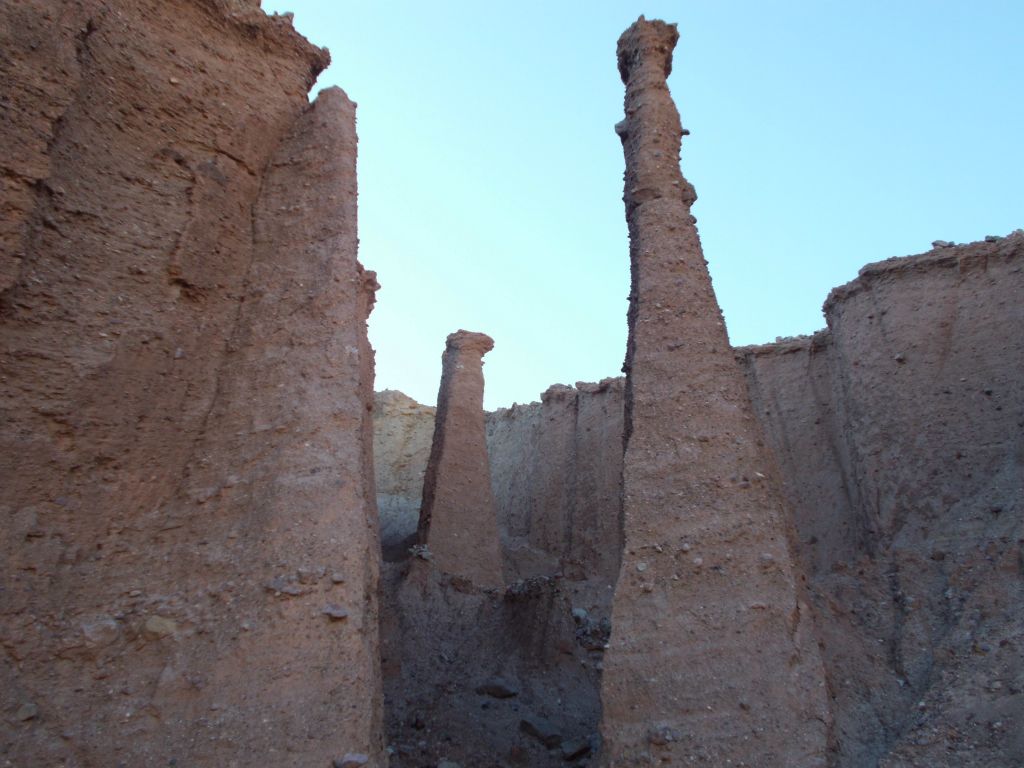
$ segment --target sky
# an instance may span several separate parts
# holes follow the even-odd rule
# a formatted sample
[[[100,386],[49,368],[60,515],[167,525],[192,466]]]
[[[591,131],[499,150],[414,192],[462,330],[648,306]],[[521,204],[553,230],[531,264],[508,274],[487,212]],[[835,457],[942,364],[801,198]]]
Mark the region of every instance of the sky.
[[[620,375],[627,331],[628,239],[622,203],[623,154],[612,126],[622,118],[623,88],[616,69],[615,46],[619,34],[641,14],[679,24],[680,37],[669,85],[690,135],[684,139],[680,166],[700,196],[693,210],[732,344],[754,344],[824,328],[821,306],[831,288],[852,280],[866,263],[927,251],[933,239],[968,242],[1024,228],[1024,56],[1021,51],[1024,5],[1020,0],[791,0],[783,2],[582,0],[491,2],[399,0],[263,0],[265,12],[294,12],[294,26],[310,40],[331,50],[332,62],[314,89],[338,84],[358,104],[360,260],[382,283],[368,329],[376,356],[376,389],[399,389],[423,403],[435,404],[446,335],[460,328],[490,334],[497,345],[485,358],[485,408],[535,401],[548,386]]]

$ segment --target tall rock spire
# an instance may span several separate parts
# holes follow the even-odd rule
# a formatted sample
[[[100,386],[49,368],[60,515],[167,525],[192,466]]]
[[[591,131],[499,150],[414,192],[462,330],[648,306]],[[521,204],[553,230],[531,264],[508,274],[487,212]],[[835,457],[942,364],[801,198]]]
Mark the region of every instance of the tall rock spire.
[[[494,497],[492,492],[484,423],[482,356],[494,348],[493,340],[488,335],[461,330],[448,336],[446,348],[442,358],[442,377],[439,391],[433,443],[425,476],[420,521],[420,540],[428,545],[435,565],[443,571],[470,579],[475,584],[486,587],[500,586],[504,583],[502,558]]]
[[[733,356],[690,211],[697,195],[678,169],[682,128],[666,84],[678,35],[674,25],[639,18],[618,40],[618,66],[626,88],[624,120],[616,126],[626,156],[625,203],[629,228],[632,283],[626,363],[626,449],[623,486],[625,550],[614,602],[612,635],[602,680],[604,766],[703,763],[713,765],[818,766],[825,764],[827,706],[822,666],[807,609],[801,601],[788,546],[787,521],[771,462],[754,419],[742,373]]]

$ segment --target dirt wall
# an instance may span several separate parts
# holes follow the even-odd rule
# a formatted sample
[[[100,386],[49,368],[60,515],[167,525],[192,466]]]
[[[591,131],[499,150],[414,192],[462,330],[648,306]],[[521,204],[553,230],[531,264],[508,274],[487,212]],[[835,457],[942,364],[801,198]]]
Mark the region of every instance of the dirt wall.
[[[375,393],[373,418],[376,492],[384,557],[389,560],[401,559],[407,556],[409,547],[416,541],[424,478],[432,444],[436,407],[420,404],[395,389]]]
[[[377,646],[377,541],[369,418],[373,363],[365,328],[376,281],[357,264],[354,105],[338,89],[325,92],[310,106],[306,94],[329,57],[293,31],[287,19],[266,17],[253,2],[20,2],[0,9],[3,167],[2,291],[0,302],[3,515],[0,692],[0,753],[14,764],[244,765],[256,760],[282,765],[325,764],[355,752],[380,766],[382,705]]]
[[[1024,666],[1021,662],[1024,489],[1024,401],[1019,372],[1024,369],[1024,232],[1012,236],[868,265],[853,282],[834,290],[825,305],[828,328],[812,337],[739,350],[748,371],[751,392],[784,475],[798,535],[800,555],[812,584],[836,721],[836,765],[1015,765],[1024,760],[1024,740],[1009,724],[1024,716]]]

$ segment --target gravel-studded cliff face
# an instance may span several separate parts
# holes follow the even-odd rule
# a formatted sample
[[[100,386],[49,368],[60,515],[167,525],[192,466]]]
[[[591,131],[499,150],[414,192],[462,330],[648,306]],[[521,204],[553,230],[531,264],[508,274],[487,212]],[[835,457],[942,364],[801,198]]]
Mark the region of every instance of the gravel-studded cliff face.
[[[371,453],[372,356],[364,328],[376,282],[356,261],[355,105],[339,90],[324,91],[311,106],[306,93],[329,58],[294,32],[286,19],[264,16],[257,2],[132,0],[63,2],[16,0],[0,7],[4,228],[0,235],[0,400],[5,426],[0,442],[3,494],[0,705],[4,713],[0,752],[11,764],[124,765],[322,765],[356,752],[381,765],[381,695],[377,641],[377,540]]]
[[[828,328],[810,337],[736,350],[792,510],[798,566],[806,576],[827,678],[831,719],[829,764],[846,768],[866,766],[1012,766],[1024,762],[1024,743],[1012,723],[1022,719],[1024,576],[1024,398],[1017,373],[1024,368],[1024,311],[1018,299],[1024,289],[1024,232],[1009,237],[868,265],[856,281],[835,290],[826,304]],[[492,481],[510,559],[520,576],[555,572],[570,580],[578,569],[598,579],[608,572],[602,557],[618,557],[622,542],[616,526],[580,551],[577,547],[617,516],[622,454],[622,379],[596,385],[554,386],[536,403],[496,411],[487,417]],[[608,598],[582,581],[574,600],[597,617],[607,616]],[[430,415],[415,409],[414,416],[387,420],[390,433],[408,435],[407,422],[429,435]],[[377,477],[389,475],[386,460]]]
[[[808,338],[740,350],[755,401],[785,477],[804,565],[811,581],[836,721],[837,766],[1010,766],[1024,763],[1024,740],[1013,724],[1024,719],[1024,579],[1024,393],[1021,378],[1024,358],[1024,231],[1011,236],[868,265],[856,280],[833,291],[825,305],[828,329]]]
[[[504,524],[512,563],[520,577],[563,572],[567,578],[603,580],[608,587],[615,585],[621,553],[622,379],[611,379],[595,384],[578,381],[575,388],[556,384],[543,393],[541,402],[501,409],[488,415],[488,445],[493,483],[500,517]]]

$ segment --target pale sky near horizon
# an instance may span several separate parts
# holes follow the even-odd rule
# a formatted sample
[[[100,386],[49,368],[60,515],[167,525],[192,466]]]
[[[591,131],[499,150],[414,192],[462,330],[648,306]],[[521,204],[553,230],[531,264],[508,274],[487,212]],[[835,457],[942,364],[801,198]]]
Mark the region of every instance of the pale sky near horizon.
[[[824,327],[820,306],[831,288],[851,280],[865,263],[926,251],[934,239],[966,242],[1024,227],[1024,57],[1021,53],[1024,2],[907,0],[748,2],[521,1],[513,3],[311,0],[263,0],[266,12],[295,12],[295,28],[332,52],[333,63],[313,89],[338,84],[358,103],[360,260],[381,282],[369,336],[377,352],[377,389],[395,388],[426,404],[435,404],[445,337],[458,328],[489,333],[497,344],[485,359],[486,408],[536,400],[547,385],[618,376],[625,349],[628,242],[621,199],[623,156],[613,125],[621,119],[623,90],[614,61],[617,36],[641,14],[680,24],[671,89],[687,129],[680,165],[700,196],[693,210],[733,345],[759,343]]]

